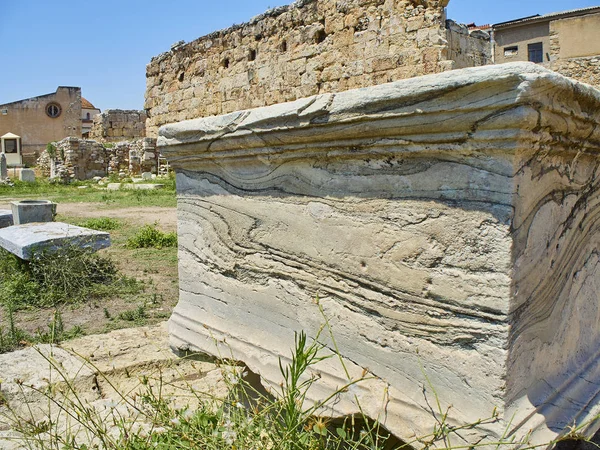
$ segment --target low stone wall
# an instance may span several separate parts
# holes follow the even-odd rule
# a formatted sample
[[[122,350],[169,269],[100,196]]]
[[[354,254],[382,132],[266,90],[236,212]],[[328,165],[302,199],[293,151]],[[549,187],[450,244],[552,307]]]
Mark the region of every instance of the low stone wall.
[[[147,116],[145,111],[111,109],[103,112],[95,116],[92,128],[89,134],[90,139],[105,142],[117,142],[142,138],[146,136],[145,127]]]
[[[374,375],[340,395],[330,415],[366,414],[379,420],[397,436],[407,441],[430,432],[438,423],[432,414],[438,400],[450,426],[470,424],[499,413],[498,420],[485,422],[461,434],[465,442],[492,442],[506,435],[538,444],[549,441],[568,427],[586,422],[600,412],[596,400],[600,384],[600,310],[598,303],[600,272],[600,92],[532,64],[521,63],[461,70],[336,94],[326,94],[274,106],[168,125],[160,129],[159,147],[177,173],[180,299],[169,324],[173,348],[230,356],[243,361],[271,387],[282,382],[278,362],[288,363],[295,332],[303,330],[315,338],[327,316],[345,367],[334,357],[314,367],[317,377],[306,401],[311,405],[362,374]],[[327,354],[335,347],[326,333],[320,333]]]
[[[66,138],[53,144],[55,148],[54,155],[50,155],[46,149],[37,161],[37,165],[43,175],[52,178],[57,178],[66,181],[74,179],[79,180],[85,180],[98,176],[102,177],[117,174],[122,176],[139,174],[145,172],[158,173],[158,153],[156,149],[156,143],[155,139],[147,138],[111,144],[105,144],[92,140],[73,138]]]

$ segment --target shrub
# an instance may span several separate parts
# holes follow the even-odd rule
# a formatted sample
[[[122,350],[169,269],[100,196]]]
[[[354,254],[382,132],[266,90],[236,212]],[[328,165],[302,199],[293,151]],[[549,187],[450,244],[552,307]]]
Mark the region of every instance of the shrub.
[[[129,238],[126,244],[126,247],[131,249],[146,248],[155,248],[160,249],[164,247],[177,247],[177,237],[176,233],[165,233],[157,229],[155,225],[153,226],[148,225],[141,228],[133,237]]]
[[[58,304],[84,301],[90,298],[106,296],[117,293],[124,287],[130,291],[132,287],[130,282],[119,276],[115,265],[110,259],[93,252],[92,250],[72,246],[63,248],[57,252],[43,252],[31,261],[24,261],[5,251],[0,251],[0,303],[19,309],[35,306],[42,307],[54,306]]]
[[[80,226],[96,230],[105,231],[109,231],[114,230],[120,228],[122,224],[119,220],[111,218],[104,217],[102,218],[92,218],[78,224]]]

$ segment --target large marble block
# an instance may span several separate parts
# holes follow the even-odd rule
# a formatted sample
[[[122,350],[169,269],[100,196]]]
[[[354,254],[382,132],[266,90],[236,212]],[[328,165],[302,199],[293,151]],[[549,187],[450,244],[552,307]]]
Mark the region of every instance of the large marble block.
[[[24,260],[30,260],[41,252],[57,252],[66,246],[74,246],[95,251],[109,247],[111,243],[109,233],[60,222],[50,222],[40,223],[36,222],[10,226],[0,229],[0,247]]]
[[[600,372],[600,92],[533,64],[518,63],[449,72],[221,116],[187,121],[161,127],[159,145],[177,173],[180,299],[170,321],[172,347],[235,357],[260,374],[265,385],[279,385],[278,357],[288,361],[295,331],[304,330],[314,336],[325,321],[316,302],[317,295],[351,379],[367,372],[375,376],[339,398],[330,414],[355,414],[357,397],[366,413],[404,440],[431,432],[438,414],[434,390],[451,424],[469,424],[499,411],[499,420],[460,433],[466,441],[482,438],[492,441],[503,435],[540,444],[562,434],[570,424],[586,424],[585,431],[592,434],[599,425],[587,421],[599,412]],[[339,360],[331,357],[315,368],[321,375],[310,392],[310,400],[321,399],[348,380]],[[327,332],[320,337],[331,350]]]

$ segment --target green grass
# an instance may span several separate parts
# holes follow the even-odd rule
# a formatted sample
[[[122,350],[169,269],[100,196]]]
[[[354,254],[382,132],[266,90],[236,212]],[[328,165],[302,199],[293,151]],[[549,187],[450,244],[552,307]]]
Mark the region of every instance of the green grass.
[[[175,182],[173,178],[155,180],[166,186],[162,189],[154,190],[124,190],[110,191],[98,188],[96,184],[89,182],[74,182],[70,184],[51,183],[45,180],[28,183],[14,181],[14,186],[0,185],[0,201],[5,200],[27,198],[37,198],[42,197],[60,203],[76,203],[80,202],[103,203],[110,207],[154,206],[167,207],[176,207]],[[81,189],[81,185],[87,188]]]
[[[96,230],[103,231],[112,231],[121,228],[123,224],[120,220],[112,218],[103,217],[101,218],[94,218],[83,221],[77,223],[79,226]]]
[[[83,330],[80,326],[75,326],[66,331],[60,311],[55,310],[52,321],[48,325],[48,330],[43,330],[39,329],[33,334],[28,333],[16,326],[14,321],[13,310],[9,307],[7,311],[8,321],[8,327],[4,327],[0,326],[0,354],[10,352],[18,349],[26,345],[30,345],[40,343],[55,343],[81,336],[85,334]]]

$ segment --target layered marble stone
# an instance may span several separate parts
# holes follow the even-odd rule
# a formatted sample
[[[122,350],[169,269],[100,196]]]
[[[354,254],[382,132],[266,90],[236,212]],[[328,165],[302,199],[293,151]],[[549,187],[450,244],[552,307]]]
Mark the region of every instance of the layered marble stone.
[[[180,300],[170,321],[172,347],[237,358],[261,375],[264,385],[277,386],[281,379],[277,360],[288,361],[295,331],[305,330],[314,337],[327,319],[342,357],[325,360],[313,369],[321,375],[309,393],[310,401],[322,399],[348,381],[367,373],[375,378],[359,383],[324,413],[339,415],[358,413],[357,399],[366,414],[383,422],[394,434],[407,441],[430,432],[439,416],[434,390],[452,425],[468,424],[500,412],[500,419],[460,433],[466,441],[507,436],[539,443],[550,440],[574,423],[584,423],[591,434],[598,426],[588,420],[599,412],[600,274],[600,92],[532,64],[518,63],[449,72],[336,94],[321,95],[289,103],[164,126],[160,129],[159,147],[177,173],[179,228]],[[328,332],[319,336],[331,352],[334,346]]]

